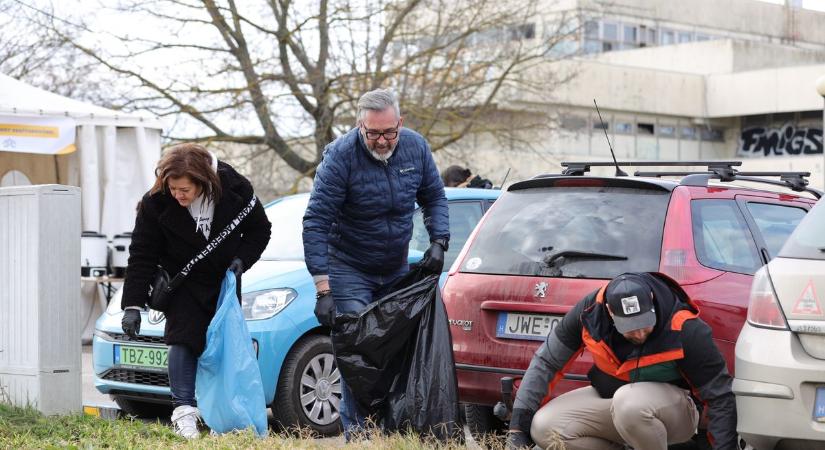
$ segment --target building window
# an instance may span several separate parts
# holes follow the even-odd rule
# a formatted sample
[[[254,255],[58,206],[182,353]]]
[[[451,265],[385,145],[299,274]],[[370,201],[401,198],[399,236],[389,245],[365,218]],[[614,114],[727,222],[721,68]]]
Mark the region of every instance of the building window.
[[[770,118],[769,115],[763,114],[761,115],[756,115],[746,116],[742,118],[742,126],[745,127],[758,126],[762,126],[770,122]]]
[[[657,43],[657,34],[655,29],[650,28],[645,31],[644,29],[640,29],[641,35],[640,42],[640,46],[655,46]]]
[[[800,112],[800,120],[823,120],[823,112],[821,111],[804,111]]]
[[[614,23],[603,23],[602,28],[602,51],[606,52],[618,49],[618,25]]]
[[[693,36],[691,32],[679,32],[678,35],[678,43],[685,43],[693,41]]]
[[[637,123],[637,131],[639,135],[654,135],[655,128],[653,123]]]
[[[638,37],[638,30],[636,26],[632,25],[624,25],[623,30],[622,49],[631,49],[637,47]]]
[[[674,31],[670,30],[662,30],[661,33],[661,45],[671,45],[675,43],[675,36]]]
[[[680,138],[683,139],[689,139],[691,140],[696,139],[696,131],[694,127],[681,127],[680,130]]]
[[[573,115],[563,115],[560,119],[560,124],[561,128],[568,130],[579,130],[583,129],[587,127],[587,119],[584,117]]]
[[[585,21],[584,32],[586,39],[599,40],[599,23],[595,21]]]
[[[633,128],[632,123],[624,122],[618,122],[618,120],[615,124],[614,129],[616,133],[627,134],[632,134],[633,132]]]
[[[510,27],[509,32],[510,40],[515,41],[522,40],[531,39],[535,38],[535,23],[528,23],[524,24]]]
[[[601,50],[601,42],[597,40],[586,40],[584,46],[584,53],[586,54],[599,53]]]
[[[659,125],[658,130],[658,135],[662,137],[666,137],[671,138],[675,137],[676,133],[676,127],[672,125]]]
[[[609,122],[607,121],[603,122],[599,121],[596,117],[593,120],[593,129],[596,130],[609,130]]]
[[[696,37],[696,41],[699,42],[706,41],[710,40],[710,36],[703,34],[697,34]]]
[[[701,140],[705,141],[716,142],[724,142],[724,130],[720,128],[712,127],[701,127],[700,130],[700,136]]]
[[[586,54],[597,53],[601,51],[601,44],[599,36],[599,23],[595,21],[586,21],[584,25],[584,53]]]

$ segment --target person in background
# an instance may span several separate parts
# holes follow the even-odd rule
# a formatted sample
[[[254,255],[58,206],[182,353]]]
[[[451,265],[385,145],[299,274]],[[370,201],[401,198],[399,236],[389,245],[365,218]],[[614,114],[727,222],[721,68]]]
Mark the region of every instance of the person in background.
[[[697,307],[675,281],[660,273],[627,273],[614,278],[603,288],[589,294],[571,309],[536,352],[517,391],[507,439],[507,449],[531,447],[533,441],[544,448],[560,437],[567,450],[624,450],[628,444],[635,450],[666,450],[668,445],[690,440],[696,432],[700,414],[697,405],[704,403],[708,413],[708,433],[714,450],[737,450],[737,416],[731,378],[724,359],[712,339],[710,327],[700,319]],[[540,403],[555,383],[563,377],[565,365],[585,348],[592,354],[594,364],[588,373],[591,385],[562,394],[540,408]]]
[[[141,315],[148,298],[147,292],[159,264],[173,277],[219,232],[249,203],[255,193],[249,181],[200,145],[188,143],[174,146],[165,152],[157,165],[155,183],[139,203],[129,252],[122,304],[124,311],[122,330],[134,340],[140,332]],[[198,358],[205,348],[207,328],[215,313],[222,281],[227,270],[232,270],[240,282],[241,274],[259,259],[269,240],[271,226],[261,204],[258,200],[253,209],[227,237],[204,259],[195,265],[180,285],[172,292],[167,312],[164,339],[169,348],[168,359],[168,374],[174,408],[171,419],[176,433],[188,439],[199,437],[197,423],[199,415],[195,400],[195,380]]]
[[[404,127],[396,96],[390,90],[378,89],[364,94],[358,102],[356,127],[329,144],[317,169],[310,198],[303,221],[303,243],[307,267],[315,282],[317,294],[315,313],[320,324],[333,328],[335,313],[359,312],[371,303],[389,293],[394,283],[408,272],[408,248],[412,233],[416,201],[423,209],[424,219],[431,243],[419,264],[424,271],[441,274],[449,240],[448,206],[443,186],[428,143],[421,135]],[[359,411],[351,392],[342,378],[342,402],[339,409],[347,441],[353,432],[363,429],[368,411]]]
[[[456,165],[452,165],[443,171],[441,175],[445,187],[464,187],[490,189],[494,186],[491,181],[487,179],[484,179],[477,175],[472,178],[472,173],[469,169]]]

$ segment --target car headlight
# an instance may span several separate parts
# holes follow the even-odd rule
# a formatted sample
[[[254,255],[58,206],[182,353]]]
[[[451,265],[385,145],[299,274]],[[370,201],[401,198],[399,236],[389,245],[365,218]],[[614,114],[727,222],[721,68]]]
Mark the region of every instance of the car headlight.
[[[288,289],[274,289],[272,290],[247,293],[242,295],[242,308],[245,319],[251,320],[266,319],[272,317],[281,311],[293,301],[297,296],[296,290]]]

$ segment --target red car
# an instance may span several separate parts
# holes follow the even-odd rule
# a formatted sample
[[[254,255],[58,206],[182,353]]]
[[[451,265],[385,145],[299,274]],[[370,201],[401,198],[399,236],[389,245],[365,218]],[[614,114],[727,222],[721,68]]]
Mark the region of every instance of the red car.
[[[465,403],[468,424],[473,432],[495,431],[504,424],[493,415],[493,406],[502,399],[502,377],[521,378],[539,344],[574,304],[622,272],[661,271],[678,281],[700,308],[702,318],[713,328],[714,338],[733,373],[734,345],[745,320],[752,275],[773,256],[822,193],[806,187],[805,173],[737,173],[735,162],[619,163],[625,165],[707,165],[707,172],[638,172],[632,177],[587,177],[590,166],[602,163],[563,163],[565,174],[541,176],[511,185],[482,219],[451,269],[442,293],[450,320],[461,401]],[[586,352],[569,366],[564,378],[551,393],[553,397],[588,383],[586,374],[593,362]],[[748,188],[728,183],[741,180],[780,185],[799,191],[801,195]],[[665,175],[685,176],[679,180],[660,179]]]

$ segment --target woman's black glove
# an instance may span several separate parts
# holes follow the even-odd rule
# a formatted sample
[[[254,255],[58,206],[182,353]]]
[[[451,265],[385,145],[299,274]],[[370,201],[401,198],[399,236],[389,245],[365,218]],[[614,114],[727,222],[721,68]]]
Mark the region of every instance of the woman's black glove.
[[[236,257],[232,261],[227,269],[234,273],[237,279],[240,279],[244,271],[244,267],[243,263],[241,259]]]
[[[331,291],[326,291],[317,294],[316,299],[316,304],[314,309],[314,313],[317,319],[320,324],[330,328],[334,327],[336,311]]]
[[[236,291],[238,298],[239,302],[241,302],[241,283],[242,275],[244,271],[244,267],[243,263],[241,259],[237,257],[233,259],[228,268],[228,270],[234,272],[236,279]]]
[[[428,249],[424,254],[419,264],[419,267],[428,272],[435,274],[439,274],[442,272],[444,264],[444,254],[448,246],[447,241],[443,239],[438,239],[433,241]]]
[[[141,316],[140,311],[136,309],[125,309],[122,320],[122,328],[125,334],[131,338],[135,340],[140,330]]]

